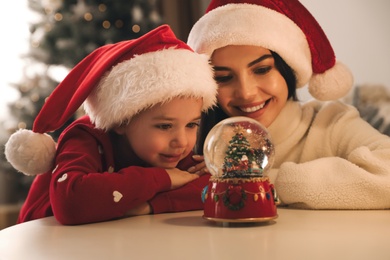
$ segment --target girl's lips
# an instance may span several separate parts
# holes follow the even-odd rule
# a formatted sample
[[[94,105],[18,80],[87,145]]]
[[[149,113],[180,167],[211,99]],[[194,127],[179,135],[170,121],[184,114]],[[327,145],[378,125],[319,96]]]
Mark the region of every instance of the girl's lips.
[[[177,162],[181,159],[181,155],[171,155],[161,154],[161,158],[166,162]]]

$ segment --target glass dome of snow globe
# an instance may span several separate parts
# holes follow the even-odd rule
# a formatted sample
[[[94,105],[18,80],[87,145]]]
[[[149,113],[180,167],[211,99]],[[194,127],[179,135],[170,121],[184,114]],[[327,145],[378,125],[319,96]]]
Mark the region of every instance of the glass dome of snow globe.
[[[245,117],[230,117],[220,122],[212,128],[206,138],[204,146],[204,158],[207,167],[214,178],[240,178],[263,177],[266,172],[272,167],[275,151],[271,138],[266,128],[260,123],[253,119]]]

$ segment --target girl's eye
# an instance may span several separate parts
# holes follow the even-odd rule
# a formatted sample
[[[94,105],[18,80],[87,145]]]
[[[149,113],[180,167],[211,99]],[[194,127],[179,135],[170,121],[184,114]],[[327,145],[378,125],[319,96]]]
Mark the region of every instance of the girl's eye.
[[[172,126],[171,124],[159,124],[155,126],[156,128],[164,130],[170,129]]]
[[[200,123],[198,122],[192,122],[186,125],[188,126],[186,127],[191,128],[195,128],[199,127]]]
[[[272,68],[271,66],[267,66],[265,67],[261,67],[254,69],[254,73],[257,74],[263,75],[264,74],[268,73]]]
[[[225,83],[232,79],[232,76],[231,75],[228,75],[224,76],[214,76],[214,80],[218,83]]]

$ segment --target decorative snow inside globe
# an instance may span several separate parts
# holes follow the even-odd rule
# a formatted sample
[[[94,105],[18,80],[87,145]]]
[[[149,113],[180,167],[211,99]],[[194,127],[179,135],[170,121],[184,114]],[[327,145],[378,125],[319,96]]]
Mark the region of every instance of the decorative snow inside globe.
[[[205,162],[211,174],[209,183],[204,189],[202,193],[202,199],[204,203],[204,218],[214,221],[229,222],[259,222],[272,220],[277,217],[277,211],[276,207],[279,202],[274,186],[269,181],[265,174],[272,166],[274,159],[274,146],[270,136],[265,127],[255,120],[245,117],[231,117],[220,122],[212,128],[206,138],[204,148],[204,154]]]

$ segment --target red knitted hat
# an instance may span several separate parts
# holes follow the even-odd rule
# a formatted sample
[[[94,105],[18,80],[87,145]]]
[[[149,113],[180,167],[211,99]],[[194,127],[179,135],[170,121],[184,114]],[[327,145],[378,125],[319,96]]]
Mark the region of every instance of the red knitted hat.
[[[73,68],[64,80],[60,83],[49,97],[35,120],[32,130],[19,130],[11,136],[6,145],[5,153],[8,161],[12,164],[14,168],[28,175],[33,175],[46,172],[51,169],[55,154],[55,144],[53,139],[45,133],[59,129],[76,111],[84,103],[85,110],[97,128],[108,130],[131,118],[141,111],[159,103],[164,103],[175,97],[189,97],[202,98],[204,111],[215,104],[217,87],[213,77],[213,72],[208,60],[208,56],[195,53],[190,47],[178,39],[167,25],[163,25],[136,39],[103,46],[94,51]]]
[[[306,8],[297,0],[211,0],[206,12],[193,27],[188,38],[188,44],[197,52],[210,55],[217,49],[229,45],[245,45],[260,46],[278,53],[294,71],[297,78],[297,87],[302,87],[309,83],[309,91],[312,96],[320,100],[332,100],[340,98],[347,94],[353,84],[353,78],[349,69],[344,65],[336,61],[335,54],[329,41],[319,24]]]

